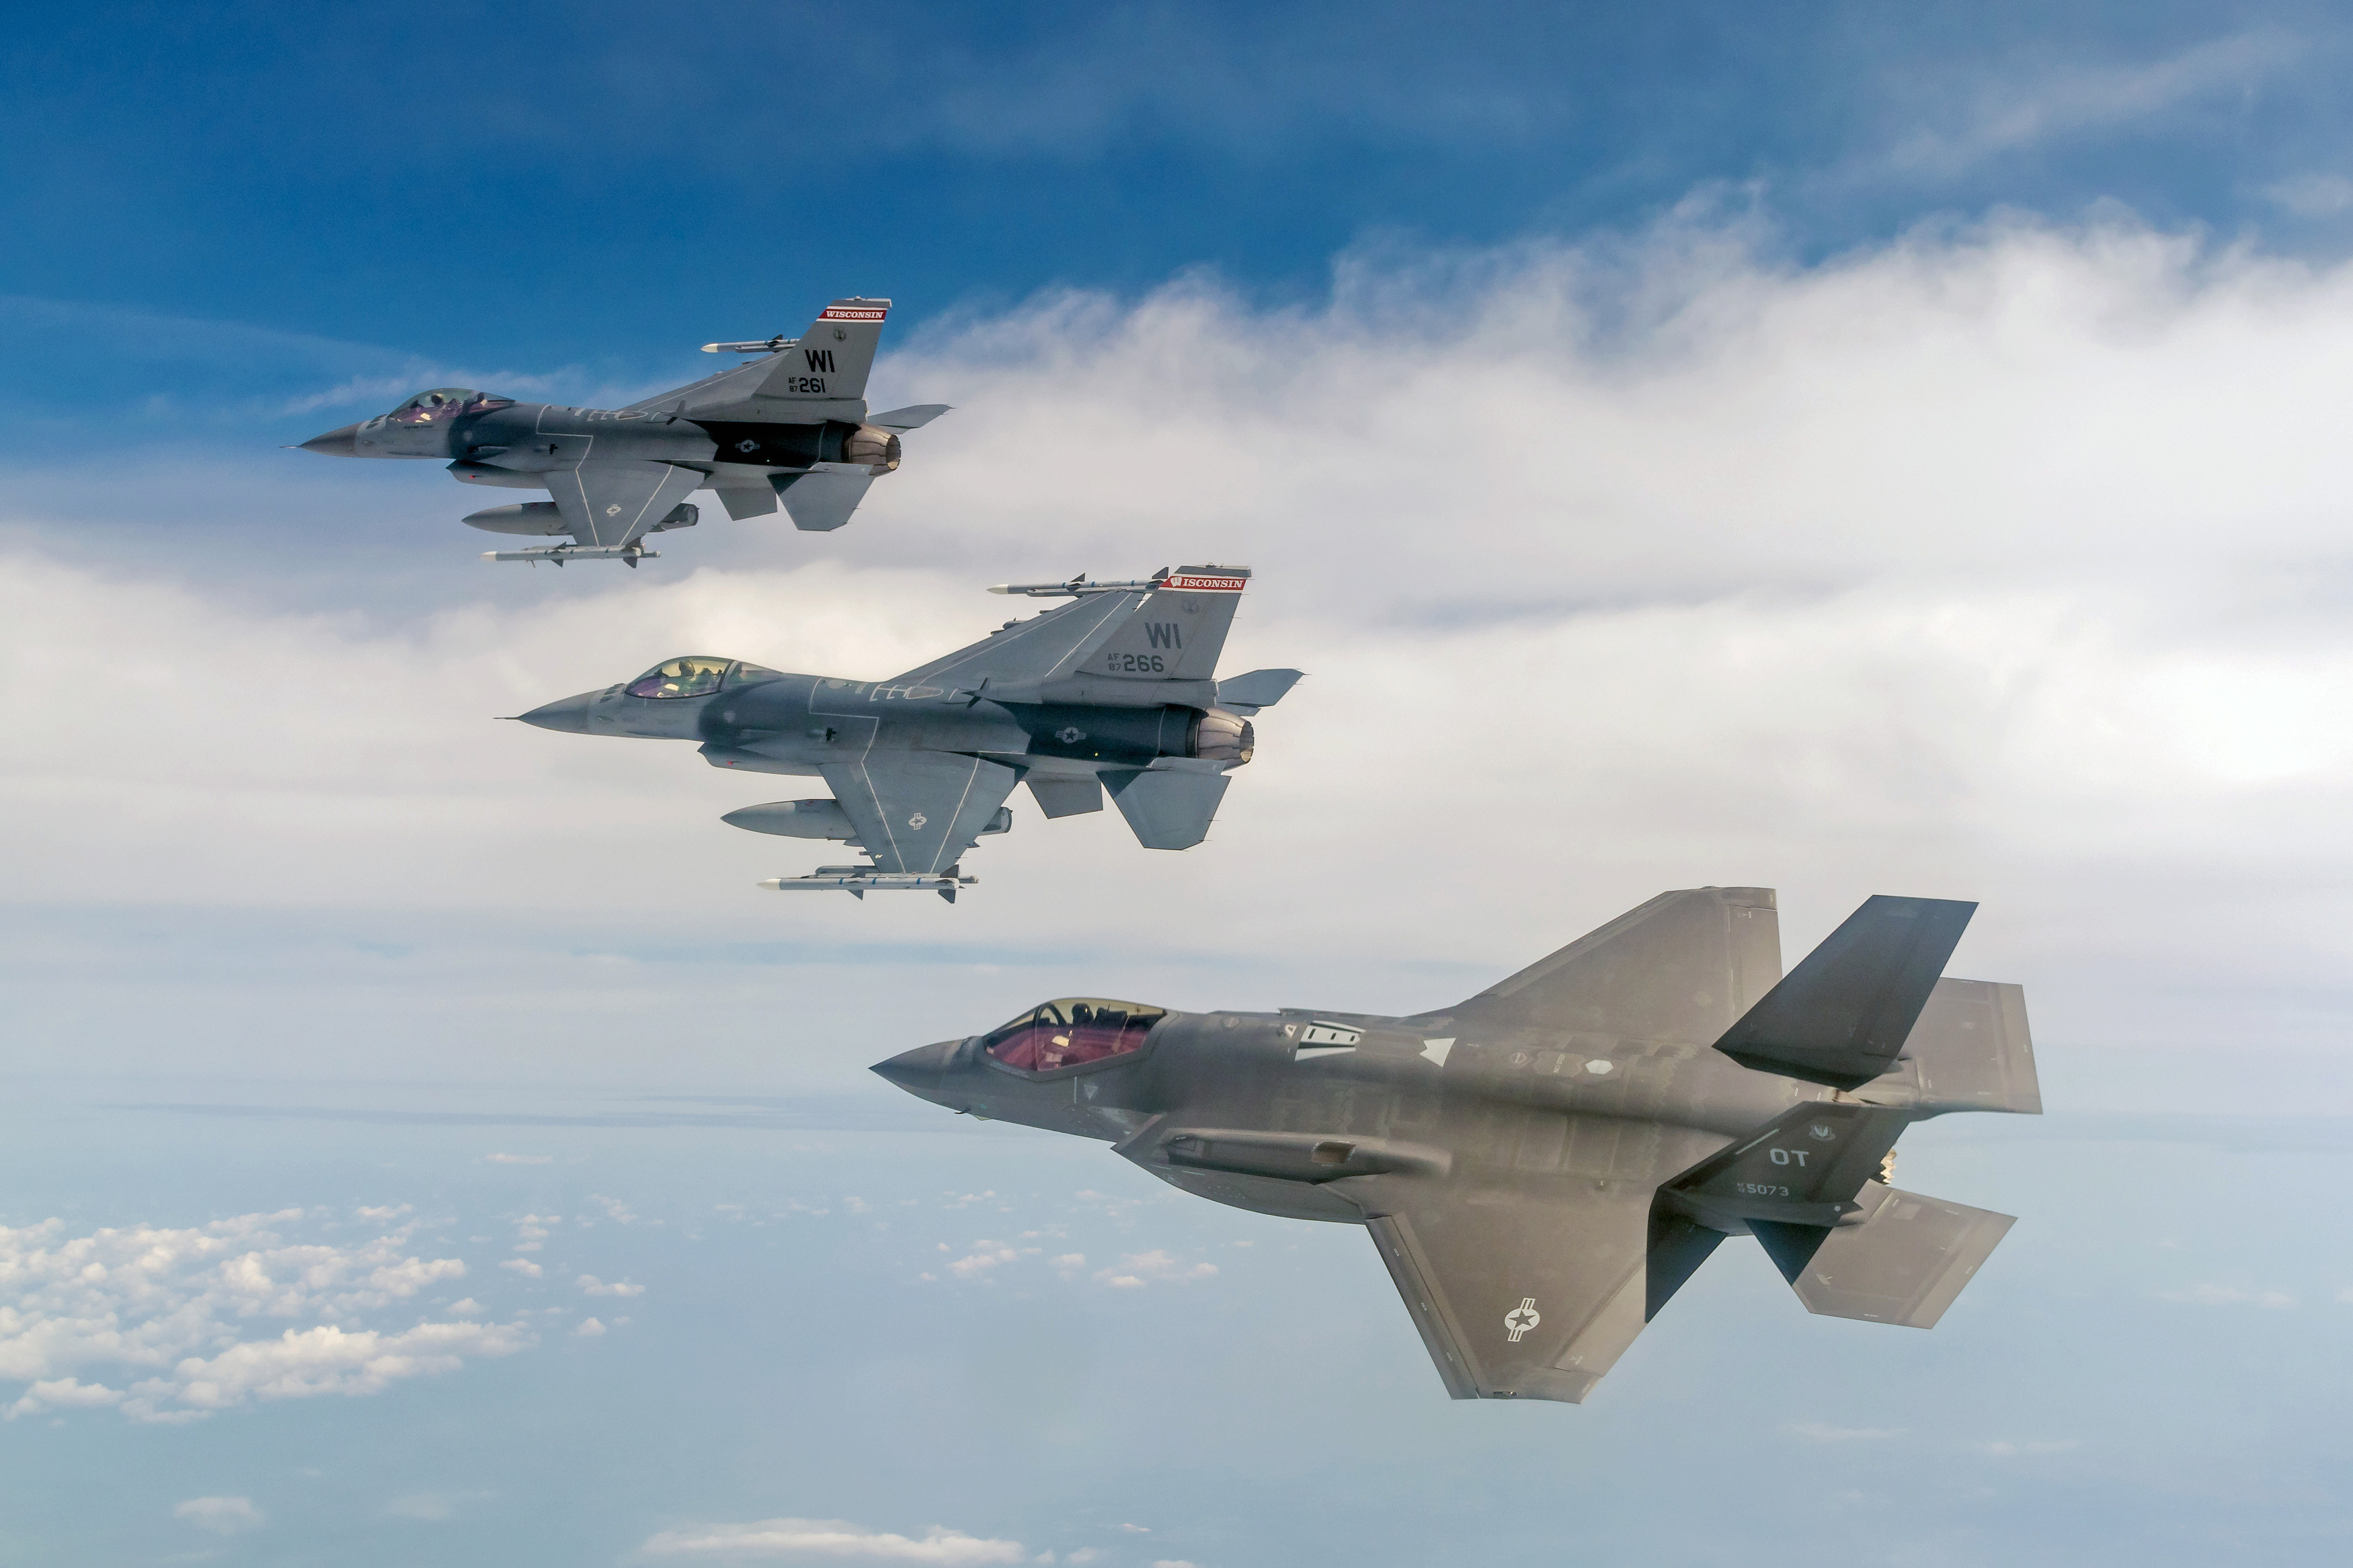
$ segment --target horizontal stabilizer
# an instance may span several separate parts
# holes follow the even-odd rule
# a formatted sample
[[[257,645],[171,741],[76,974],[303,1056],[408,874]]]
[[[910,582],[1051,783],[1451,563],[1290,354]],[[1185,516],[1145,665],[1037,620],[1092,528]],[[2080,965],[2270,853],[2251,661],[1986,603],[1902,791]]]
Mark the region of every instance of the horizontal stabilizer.
[[[2015,1221],[2010,1217],[1871,1183],[1862,1190],[1855,1219],[1834,1227],[1755,1223],[1751,1227],[1810,1313],[1932,1329]]]
[[[867,423],[883,429],[902,433],[922,427],[951,409],[952,405],[922,405],[908,406],[869,416]]]
[[[1296,669],[1261,669],[1218,681],[1216,687],[1218,705],[1248,717],[1261,710],[1276,704],[1304,675]]]
[[[1756,1004],[1716,1043],[1716,1048],[1751,1068],[1844,1089],[1853,1089],[1892,1069],[1977,906],[1972,902],[1873,896]]]
[[[822,470],[790,476],[776,476],[785,482],[777,486],[785,509],[797,530],[807,531],[829,531],[847,524],[873,480],[869,473]]]
[[[1123,771],[1103,773],[1115,804],[1142,846],[1148,848],[1181,850],[1203,842],[1229,782],[1225,773],[1186,771]]]

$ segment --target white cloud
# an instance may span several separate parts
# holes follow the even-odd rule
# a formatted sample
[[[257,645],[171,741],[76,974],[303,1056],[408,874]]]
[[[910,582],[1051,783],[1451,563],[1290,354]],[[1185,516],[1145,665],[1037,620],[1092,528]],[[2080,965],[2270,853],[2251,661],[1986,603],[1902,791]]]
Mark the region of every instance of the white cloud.
[[[1003,1264],[1014,1262],[1025,1255],[1035,1255],[1042,1249],[1036,1247],[1018,1248],[1006,1244],[984,1239],[974,1242],[971,1252],[964,1257],[951,1260],[945,1266],[951,1274],[959,1279],[967,1279],[983,1277]]]
[[[2202,1284],[2178,1289],[2157,1292],[2158,1299],[2172,1302],[2204,1305],[2252,1305],[2270,1309],[2288,1309],[2297,1305],[2297,1298],[2286,1292],[2209,1284]]]
[[[491,1163],[520,1164],[545,1164],[553,1163],[554,1156],[509,1153],[505,1152],[493,1152],[483,1157],[486,1162]]]
[[[1904,1429],[1854,1428],[1841,1427],[1817,1423],[1794,1424],[1788,1429],[1794,1434],[1818,1442],[1882,1441],[1901,1436]]]
[[[543,1266],[536,1262],[526,1258],[510,1258],[500,1261],[499,1267],[535,1279],[543,1277],[544,1271]]]
[[[606,1325],[599,1320],[592,1316],[583,1321],[572,1331],[575,1336],[586,1338],[601,1337],[608,1331]]]
[[[209,1531],[227,1535],[259,1528],[266,1523],[266,1515],[246,1497],[208,1496],[184,1500],[173,1508],[174,1516]]]
[[[0,588],[0,663],[9,668],[0,812],[49,825],[11,855],[13,896],[63,904],[157,881],[249,909],[351,909],[353,822],[368,822],[368,909],[481,912],[524,930],[558,919],[617,932],[691,927],[705,942],[839,941],[843,911],[822,900],[756,900],[744,884],[817,859],[712,825],[769,787],[702,766],[688,747],[626,746],[480,721],[701,648],[806,670],[886,676],[1001,619],[978,584],[1243,558],[1260,571],[1226,666],[1295,665],[1314,679],[1266,715],[1208,843],[1182,856],[1138,851],[1113,812],[1047,824],[1026,809],[967,863],[984,880],[961,905],[869,900],[860,930],[880,943],[974,940],[973,904],[1043,952],[1105,930],[1142,877],[1194,963],[1236,952],[1363,988],[1368,1008],[1438,1006],[1495,976],[1669,886],[1779,883],[1793,955],[1873,890],[1981,898],[1968,971],[2031,983],[2037,1026],[2088,1045],[2254,1040],[2333,1048],[2343,1021],[2291,998],[2327,995],[2353,951],[2323,891],[2353,877],[2341,803],[2353,780],[2353,637],[2342,515],[2353,465],[2332,413],[2353,348],[2353,268],[2306,266],[2118,223],[1928,230],[1806,268],[1756,255],[1738,228],[1686,217],[1622,245],[1345,257],[1330,305],[1264,311],[1193,280],[1129,301],[1071,295],[934,331],[885,362],[894,385],[956,405],[818,560],[791,531],[700,529],[642,574],[480,591],[399,624],[257,609],[255,595],[14,552]],[[654,974],[617,952],[568,971],[562,1007],[659,1011]],[[2105,1108],[2165,1092],[2162,1074],[2104,1075],[2089,1088]],[[142,713],[142,746],[123,755],[112,714]],[[418,548],[469,549],[455,521]]]
[[[2265,77],[2297,61],[2304,48],[2297,39],[2279,31],[2261,30],[2204,41],[2162,59],[2134,63],[2076,64],[2009,61],[1980,77],[1960,82],[1965,93],[1955,113],[1912,97],[1905,106],[1911,117],[1952,121],[1942,128],[1921,130],[1898,141],[1886,156],[1889,166],[1905,173],[1957,176],[1995,155],[2037,147],[2057,138],[2146,122],[2197,100],[2248,92]],[[1921,83],[1905,80],[1904,87],[1916,91]]]
[[[610,1283],[603,1282],[595,1276],[583,1274],[578,1278],[577,1286],[585,1293],[594,1296],[633,1298],[643,1294],[646,1288],[625,1279]]]
[[[1196,1568],[1198,1567],[1187,1560],[1162,1559],[1153,1563],[1152,1568]]]
[[[2042,1456],[2073,1450],[2080,1447],[2079,1439],[2039,1439],[2016,1441],[1998,1440],[1976,1444],[1977,1450],[1992,1457],[2002,1458]]]
[[[2338,174],[2311,173],[2275,183],[2264,188],[2263,195],[2295,216],[2311,218],[2335,217],[2353,210],[2353,180]]]
[[[1064,1561],[1071,1564],[1084,1565],[1097,1561],[1104,1555],[1101,1549],[1090,1547],[1074,1550],[1066,1555]]]
[[[73,1237],[59,1220],[0,1230],[0,1378],[26,1385],[4,1414],[10,1419],[47,1410],[111,1405],[141,1421],[186,1421],[254,1399],[372,1394],[401,1379],[453,1370],[471,1357],[509,1353],[533,1342],[529,1331],[516,1326],[423,1321],[388,1331],[360,1326],[362,1315],[402,1311],[420,1289],[465,1276],[463,1262],[406,1254],[414,1226],[403,1226],[353,1246],[300,1240],[302,1210],[242,1215],[198,1228],[121,1227]]]
[[[1153,1281],[1188,1281],[1214,1277],[1219,1271],[1216,1266],[1208,1262],[1182,1263],[1162,1249],[1125,1256],[1116,1264],[1097,1271],[1095,1279],[1115,1289],[1139,1289]]]
[[[965,1564],[1019,1563],[1026,1551],[1018,1542],[975,1537],[964,1531],[939,1526],[930,1527],[919,1537],[873,1531],[844,1521],[776,1519],[747,1524],[699,1526],[660,1532],[645,1542],[642,1551],[655,1556],[700,1556],[723,1560],[805,1557],[937,1564],[958,1568]]]
[[[383,1513],[389,1517],[425,1521],[442,1521],[452,1518],[461,1504],[495,1495],[484,1489],[454,1493],[425,1492],[406,1495],[391,1500],[383,1508]]]

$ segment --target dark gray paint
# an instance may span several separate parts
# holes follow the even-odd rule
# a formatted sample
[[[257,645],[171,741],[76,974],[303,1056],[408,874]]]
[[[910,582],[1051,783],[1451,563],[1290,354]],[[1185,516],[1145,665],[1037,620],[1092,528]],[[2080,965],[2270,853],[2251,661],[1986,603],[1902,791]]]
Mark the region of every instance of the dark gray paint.
[[[1204,565],[1166,570],[1134,585],[1063,584],[1021,592],[1066,594],[1071,601],[883,683],[783,673],[730,660],[724,684],[707,695],[659,698],[631,695],[629,681],[547,704],[520,717],[537,727],[589,734],[696,741],[710,764],[733,771],[822,777],[832,801],[773,803],[728,814],[733,825],[786,837],[840,839],[868,853],[870,866],[828,868],[824,881],[780,878],[776,885],[867,891],[888,886],[927,888],[951,897],[962,882],[958,858],[981,836],[1010,826],[1005,800],[1024,781],[1049,818],[1103,809],[1105,787],[1145,847],[1183,850],[1206,837],[1233,769],[1248,762],[1255,739],[1251,721],[1218,702],[1222,687],[1239,684],[1256,700],[1236,705],[1253,714],[1288,691],[1301,672],[1261,669],[1220,684],[1213,674],[1250,570]],[[856,880],[878,874],[902,879],[893,883]]]
[[[760,358],[616,411],[516,401],[460,388],[434,388],[388,414],[313,437],[302,448],[333,456],[441,459],[460,482],[497,489],[546,489],[551,500],[487,507],[464,518],[470,525],[497,533],[572,537],[575,543],[491,554],[501,560],[641,559],[647,534],[696,525],[701,512],[685,500],[697,489],[711,489],[735,521],[772,513],[782,504],[798,530],[828,531],[845,524],[873,479],[900,467],[901,437],[947,410],[927,404],[870,416],[863,392],[891,301],[853,298],[833,301],[800,339],[709,347],[757,353]]]
[[[1831,941],[1821,952],[1842,983],[1814,994],[1831,1023],[1852,1018],[1852,995],[1886,992],[1915,1013],[1894,1068],[1848,1091],[1738,1063],[1722,1047],[1765,999],[1781,998],[1770,1016],[1792,1030],[1830,1026],[1798,1003],[1809,985],[1782,994],[1775,897],[1769,889],[1712,888],[1665,893],[1457,1006],[1400,1018],[1306,1010],[1166,1015],[1130,1056],[1030,1073],[990,1058],[980,1036],[909,1050],[873,1069],[914,1094],[957,1110],[1104,1140],[1122,1156],[1187,1192],[1264,1214],[1366,1226],[1451,1395],[1581,1401],[1666,1300],[1726,1237],[1757,1234],[1810,1311],[1930,1327],[2009,1227],[2009,1218],[1892,1189],[1883,1180],[1895,1138],[1913,1121],[1953,1110],[2040,1111],[2021,993],[2015,985],[1918,976],[1919,945]],[[1970,906],[1876,899],[1862,912],[1879,921],[1890,905],[1933,906],[1938,922]]]

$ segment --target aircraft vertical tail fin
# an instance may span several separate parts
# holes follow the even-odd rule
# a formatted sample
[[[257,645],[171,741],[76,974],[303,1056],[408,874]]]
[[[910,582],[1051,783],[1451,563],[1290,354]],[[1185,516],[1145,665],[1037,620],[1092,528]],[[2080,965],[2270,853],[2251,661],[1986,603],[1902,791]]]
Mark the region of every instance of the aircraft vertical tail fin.
[[[1896,1075],[1884,1075],[1868,1087],[1873,1099],[1910,1080],[1921,1115],[1968,1110],[2041,1114],[2042,1106],[2021,985],[1944,977],[1938,980],[1904,1045]]]
[[[1963,901],[1873,896],[1715,1041],[1715,1048],[1746,1067],[1844,1090],[1854,1089],[1894,1068],[1976,906]]]
[[[1227,636],[1250,575],[1249,568],[1198,565],[1180,567],[1166,575],[1107,636],[1082,655],[1067,674],[1123,679],[1211,681]]]
[[[794,345],[780,351],[754,392],[759,396],[810,401],[862,399],[892,300],[854,297],[832,301]]]

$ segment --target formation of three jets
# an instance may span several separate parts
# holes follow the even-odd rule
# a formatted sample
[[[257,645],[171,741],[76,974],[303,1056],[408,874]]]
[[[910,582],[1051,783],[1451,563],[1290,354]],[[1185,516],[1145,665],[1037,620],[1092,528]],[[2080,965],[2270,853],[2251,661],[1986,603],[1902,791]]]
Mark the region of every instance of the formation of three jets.
[[[2010,1228],[2010,1218],[1894,1188],[1893,1145],[1911,1122],[1956,1110],[2038,1113],[2042,1109],[2021,988],[1941,976],[1974,904],[1874,897],[1785,976],[1771,889],[1712,888],[1666,893],[1458,1005],[1404,1017],[1297,1010],[1187,1014],[1110,998],[1059,998],[987,1033],[902,1053],[873,1070],[913,1094],[960,1111],[1093,1138],[1179,1189],[1259,1213],[1366,1226],[1451,1395],[1580,1401],[1726,1236],[1753,1235],[1811,1312],[1929,1328]],[[995,592],[1071,601],[883,683],[783,673],[740,660],[693,656],[520,716],[549,730],[696,742],[714,767],[823,778],[833,797],[747,806],[724,820],[758,832],[846,843],[869,858],[765,887],[958,891],[963,853],[1011,821],[1005,801],[1021,784],[1048,818],[1117,807],[1143,846],[1178,850],[1198,843],[1255,739],[1251,719],[1301,678],[1289,668],[1214,675],[1249,570],[1204,563],[1132,582],[1005,585]],[[939,405],[869,415],[862,393],[889,301],[838,300],[800,339],[706,346],[758,358],[617,412],[531,404],[446,387],[304,445],[336,455],[441,458],[466,483],[548,490],[552,500],[490,508],[465,520],[479,528],[572,541],[493,554],[499,560],[647,559],[643,538],[699,521],[686,496],[709,487],[735,519],[785,510],[801,530],[838,528]]]

